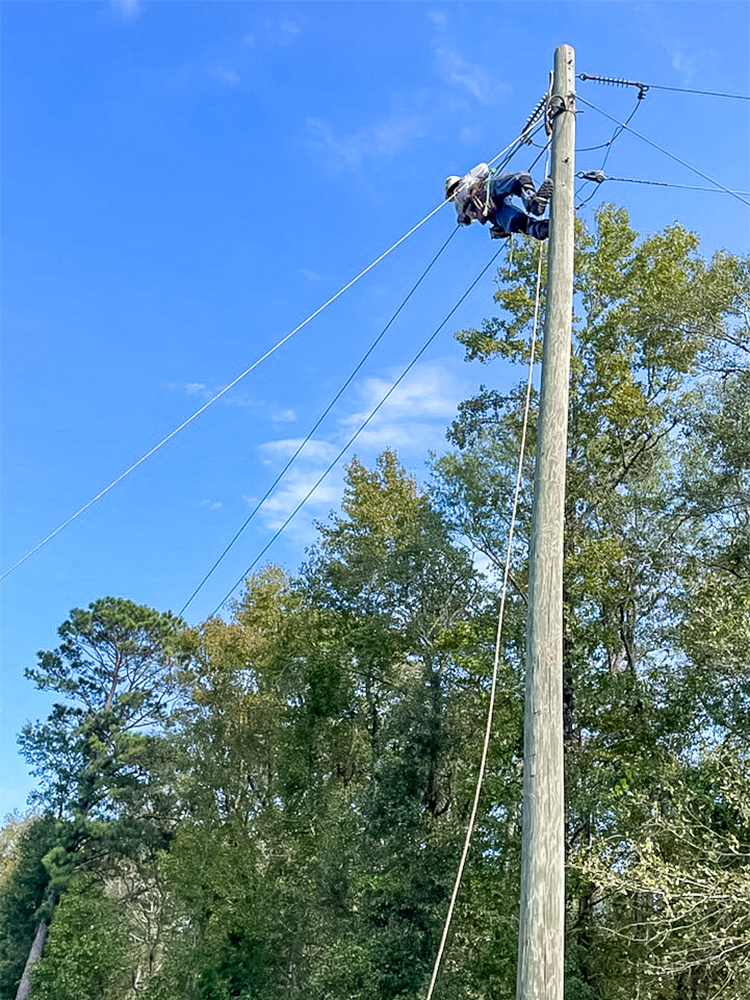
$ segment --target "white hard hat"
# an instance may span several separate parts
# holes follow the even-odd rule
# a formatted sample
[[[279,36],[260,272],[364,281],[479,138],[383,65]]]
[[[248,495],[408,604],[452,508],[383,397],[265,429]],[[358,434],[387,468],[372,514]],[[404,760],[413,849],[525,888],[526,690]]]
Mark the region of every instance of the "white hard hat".
[[[461,181],[461,176],[451,175],[445,179],[445,198],[448,199],[455,193],[455,189]]]

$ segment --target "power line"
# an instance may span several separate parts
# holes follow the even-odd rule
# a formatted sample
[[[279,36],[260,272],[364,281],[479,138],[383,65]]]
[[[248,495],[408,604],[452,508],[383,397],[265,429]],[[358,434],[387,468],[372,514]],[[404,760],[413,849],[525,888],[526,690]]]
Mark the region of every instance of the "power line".
[[[649,84],[649,89],[657,89],[685,93],[722,98],[742,100],[746,101],[750,100],[750,96],[706,91],[688,88],[682,88],[659,85]]]
[[[631,127],[626,123],[621,123],[615,118],[585,99],[579,98],[581,102],[632,133],[643,141],[660,151],[670,158],[681,164],[692,172],[700,176],[725,192],[731,195],[744,204],[750,206],[750,203],[738,194],[720,183],[710,176],[704,173],[662,147],[660,145],[644,136]]]
[[[258,554],[214,610],[212,616],[216,614],[231,596],[236,589],[252,571],[271,546],[282,533],[303,506],[338,463],[343,456],[371,421],[435,339],[445,325],[497,258],[505,247],[501,247],[493,256],[472,282],[393,384],[342,448],[334,459],[299,503]]]
[[[438,206],[396,242],[291,331],[216,394],[147,452],[50,533],[7,570],[0,575],[0,580],[8,575],[125,478],[236,385],[331,304],[409,237],[443,207],[443,203]]]
[[[672,87],[663,85],[647,84],[637,81],[633,81],[626,79],[592,75],[583,73],[576,77],[583,81],[590,81],[617,86],[634,86],[640,89],[639,98],[643,98],[648,90],[654,89],[731,99],[750,100],[750,96],[707,91],[689,88]]]
[[[197,595],[274,490],[336,403],[353,380],[401,312],[455,235],[460,227],[456,226],[414,284],[388,322],[373,342],[327,406],[289,460],[211,567],[180,610],[179,614],[181,617]]]
[[[626,120],[623,124],[616,127],[610,139],[602,145],[606,150],[601,164],[600,171],[603,171],[615,142],[627,127],[640,107],[643,96],[643,91],[640,91],[635,106]],[[593,188],[589,196],[576,206],[576,210],[579,210],[587,204],[595,194],[596,188]],[[576,192],[576,198],[580,191],[582,186],[580,186]],[[633,85],[642,86],[638,84]]]
[[[444,200],[391,246],[266,352],[142,456],[45,537],[0,575],[0,581],[10,574],[118,484],[212,405],[216,402],[342,295],[399,246],[447,204]],[[514,156],[518,146],[537,132],[541,125],[530,131],[528,122],[521,133],[503,150],[492,159],[491,164],[508,153],[505,162]]]
[[[575,175],[583,180],[593,181],[598,184],[608,181],[622,182],[697,191],[719,193],[727,193],[723,188],[678,184],[669,182],[665,182],[642,179],[637,179],[618,177],[603,175],[599,177],[592,175],[604,173],[601,171],[587,171],[585,172],[579,172]],[[750,196],[750,192],[744,191],[732,191],[731,194]]]

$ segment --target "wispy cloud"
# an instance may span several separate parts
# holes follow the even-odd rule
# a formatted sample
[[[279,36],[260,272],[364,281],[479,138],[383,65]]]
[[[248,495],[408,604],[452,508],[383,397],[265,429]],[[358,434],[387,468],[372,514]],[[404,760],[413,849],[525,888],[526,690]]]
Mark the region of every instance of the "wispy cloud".
[[[137,19],[143,11],[143,7],[139,0],[110,0],[110,5],[122,20],[127,22],[131,22]]]
[[[219,83],[225,86],[234,87],[240,82],[241,78],[237,72],[231,68],[220,66],[207,68],[208,74]]]
[[[297,416],[294,410],[290,409],[282,409],[284,410],[275,411],[271,416],[272,421],[279,423],[287,423],[297,421]]]
[[[480,103],[484,105],[493,104],[511,92],[511,88],[497,79],[488,71],[479,65],[468,61],[450,48],[439,46],[436,51],[436,59],[439,72],[445,81],[466,91]]]
[[[183,391],[188,395],[199,399],[205,401],[209,399],[214,395],[214,391],[210,389],[206,384],[198,382],[193,382],[189,383],[168,383],[167,388],[171,390]]]
[[[188,383],[168,383],[167,388],[174,391],[180,391],[203,402],[207,402],[221,392],[224,386],[218,385],[212,386],[199,382],[192,382]],[[244,408],[258,409],[266,406],[266,400],[252,395],[240,393],[236,388],[222,397],[221,402],[226,405]],[[276,410],[270,418],[279,422],[287,422],[297,418],[292,410]]]
[[[466,379],[455,376],[455,362],[436,360],[416,367],[410,374],[392,393],[383,408],[391,419],[431,419],[438,420],[449,419],[453,416],[457,404],[467,389]],[[348,425],[357,424],[381,400],[400,373],[395,369],[383,376],[366,378],[360,385],[359,392],[363,405],[362,411],[353,414],[345,420]]]
[[[268,19],[265,23],[266,34],[272,43],[281,46],[287,46],[295,42],[304,29],[305,21],[303,17],[286,17],[282,19]]]
[[[457,376],[455,362],[437,361],[417,367],[398,387],[358,438],[358,442],[365,447],[394,447],[415,452],[438,446],[442,443],[447,423],[454,417],[459,401],[465,397],[470,388],[466,378]],[[342,420],[342,426],[349,432],[355,430],[386,394],[400,373],[395,370],[383,376],[366,378],[359,386],[361,409]]]
[[[690,82],[693,76],[695,65],[694,60],[689,56],[681,48],[672,53],[672,66],[685,82]]]
[[[314,460],[329,461],[338,452],[335,445],[322,440],[310,439],[300,454],[299,460]],[[289,457],[298,449],[304,439],[299,437],[266,442],[260,445],[261,452],[272,456]]]
[[[436,359],[417,368],[402,383],[310,499],[301,522],[309,525],[310,516],[340,501],[344,466],[356,452],[367,461],[386,447],[396,448],[406,464],[423,460],[429,448],[439,449],[443,443],[446,424],[454,417],[458,403],[472,388],[466,373],[453,359]],[[277,490],[262,507],[260,513],[267,527],[274,530],[281,525],[389,390],[400,372],[395,370],[361,380],[355,392],[358,398],[355,411],[341,416],[329,440],[315,439],[308,444]],[[265,442],[259,448],[264,464],[280,468],[283,461],[294,453],[303,439],[298,437]]]
[[[309,117],[307,124],[312,146],[327,155],[333,169],[344,169],[358,166],[366,159],[393,157],[412,141],[424,135],[424,119],[418,115],[397,114],[389,118],[360,128],[352,132],[337,134],[324,120]]]
[[[198,506],[206,507],[212,510],[222,508],[222,502],[216,502],[209,499],[205,499],[199,502]]]
[[[304,468],[292,468],[278,489],[264,503],[260,509],[259,513],[267,529],[274,531],[281,527],[305,498],[319,478],[323,470],[319,467]],[[286,532],[292,532],[297,538],[312,539],[316,533],[310,522],[312,516],[319,516],[325,513],[340,501],[342,489],[342,470],[334,470],[317,488]],[[244,497],[248,507],[254,507],[257,503],[257,498]]]
[[[637,22],[642,35],[649,43],[662,51],[668,58],[672,68],[678,75],[678,79],[684,86],[692,82],[696,67],[704,53],[687,44],[680,32],[680,24],[667,9],[663,10],[661,5],[648,2],[640,4]]]

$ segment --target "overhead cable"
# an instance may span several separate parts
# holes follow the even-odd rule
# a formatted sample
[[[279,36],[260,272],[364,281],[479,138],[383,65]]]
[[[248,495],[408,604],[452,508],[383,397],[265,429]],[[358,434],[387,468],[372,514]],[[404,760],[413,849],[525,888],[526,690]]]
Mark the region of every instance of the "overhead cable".
[[[394,322],[455,235],[460,227],[456,226],[414,284],[383,329],[372,343],[315,423],[289,460],[248,516],[180,610],[179,614],[181,617],[258,512],[261,507],[273,492],[291,466],[311,439],[313,435],[353,380]]]
[[[612,181],[664,187],[715,193],[727,193],[724,188],[689,185],[641,179],[637,179],[609,176],[600,171],[584,171],[576,173],[577,177],[584,180],[593,181],[600,184],[606,181]],[[750,196],[750,191],[732,191],[731,194]]]
[[[617,122],[617,119],[590,102],[579,96],[580,101],[610,120],[621,126],[621,128],[626,129],[640,139],[682,165],[691,171],[707,180],[720,189],[734,197],[744,204],[750,206],[750,202],[735,192],[667,150],[652,140],[647,138],[626,123]]]
[[[250,565],[212,612],[212,616],[215,615],[252,571],[271,546],[291,522],[299,511],[336,466],[347,451],[372,420],[395,390],[412,369],[456,311],[495,261],[505,247],[501,247],[483,268],[403,371],[355,432],[341,449],[337,455],[299,503],[258,554]]]
[[[599,172],[603,172],[615,142],[627,127],[640,107],[643,94],[639,93],[638,98],[633,109],[623,124],[618,126],[614,131],[610,139],[603,145],[606,151],[603,157]],[[596,188],[593,188],[590,194],[581,202],[576,207],[576,212],[588,203],[595,194]],[[575,192],[577,197],[580,188]]]
[[[750,96],[707,91],[689,88],[684,88],[643,83],[620,78],[591,75],[582,73],[576,77],[583,81],[590,81],[617,86],[632,86],[640,88],[641,92],[638,97],[643,97],[646,91],[654,89],[731,99],[750,100]]]
[[[4,579],[24,562],[117,485],[199,416],[222,397],[342,295],[418,230],[422,226],[448,203],[443,201],[426,216],[318,308],[254,362],[130,466],[66,519],[6,570],[0,574],[0,580]],[[513,155],[519,143],[527,138],[528,134],[525,130],[503,150],[494,157],[490,164],[507,154]]]

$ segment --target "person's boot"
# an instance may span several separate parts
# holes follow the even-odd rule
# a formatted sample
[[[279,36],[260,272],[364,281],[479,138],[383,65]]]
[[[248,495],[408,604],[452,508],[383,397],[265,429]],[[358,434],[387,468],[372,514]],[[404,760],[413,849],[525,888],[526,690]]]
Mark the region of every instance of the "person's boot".
[[[538,240],[542,241],[548,239],[549,231],[549,221],[545,219],[543,220],[529,220],[527,228],[527,234]]]
[[[554,187],[552,179],[548,177],[543,182],[538,189],[534,197],[529,204],[528,209],[529,213],[533,215],[540,216],[544,214],[548,202],[552,196]]]

